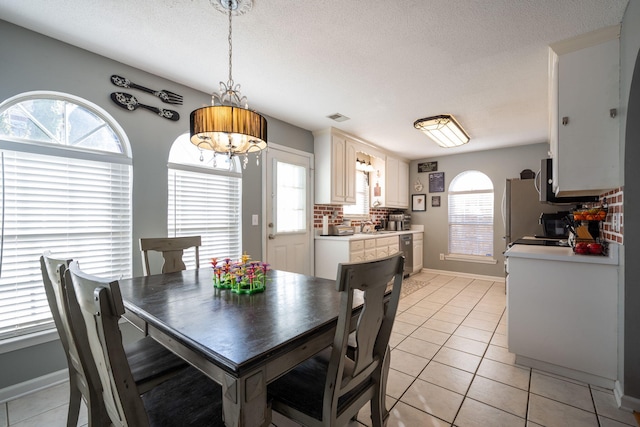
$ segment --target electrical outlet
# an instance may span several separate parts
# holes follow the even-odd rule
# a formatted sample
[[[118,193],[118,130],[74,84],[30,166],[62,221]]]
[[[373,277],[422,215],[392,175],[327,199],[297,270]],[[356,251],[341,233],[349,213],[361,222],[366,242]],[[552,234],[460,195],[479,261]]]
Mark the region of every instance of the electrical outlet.
[[[619,213],[613,213],[612,216],[612,227],[614,232],[618,232],[620,231],[620,227],[619,223],[620,219]]]
[[[623,226],[623,213],[619,213],[618,227],[618,231],[622,230]]]
[[[446,260],[445,259],[444,253],[442,253],[439,255],[439,259],[442,261]]]

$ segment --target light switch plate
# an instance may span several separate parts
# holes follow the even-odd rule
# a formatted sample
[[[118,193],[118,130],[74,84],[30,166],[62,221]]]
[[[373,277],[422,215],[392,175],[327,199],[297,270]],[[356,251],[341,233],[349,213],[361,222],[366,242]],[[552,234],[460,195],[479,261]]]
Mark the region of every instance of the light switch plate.
[[[259,216],[257,214],[253,214],[252,217],[252,225],[256,226],[259,225]]]

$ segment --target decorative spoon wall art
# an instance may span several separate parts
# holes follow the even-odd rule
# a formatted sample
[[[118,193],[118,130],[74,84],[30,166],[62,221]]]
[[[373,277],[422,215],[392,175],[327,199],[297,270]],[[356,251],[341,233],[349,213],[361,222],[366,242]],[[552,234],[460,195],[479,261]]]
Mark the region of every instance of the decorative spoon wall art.
[[[178,112],[173,110],[160,108],[140,103],[133,95],[121,92],[113,92],[110,96],[113,101],[119,106],[129,111],[133,111],[139,108],[146,109],[155,113],[164,118],[174,121],[178,121],[180,117]]]

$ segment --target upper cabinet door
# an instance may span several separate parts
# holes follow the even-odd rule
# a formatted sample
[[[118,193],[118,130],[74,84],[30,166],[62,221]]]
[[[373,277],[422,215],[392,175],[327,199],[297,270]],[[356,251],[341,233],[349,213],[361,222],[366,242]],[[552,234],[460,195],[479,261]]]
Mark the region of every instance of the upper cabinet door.
[[[358,151],[359,143],[332,129],[314,133],[315,179],[315,204],[356,204],[356,152]]]
[[[409,183],[408,185],[409,165],[405,162],[393,157],[387,156],[386,159],[386,171],[385,175],[386,179],[386,188],[385,207],[398,208],[405,209],[409,207],[408,201]]]
[[[619,27],[615,26],[574,40],[552,46],[551,64],[552,76],[550,141],[552,154],[554,158],[554,188],[558,196],[585,195],[598,195],[620,185],[619,164],[619,119],[616,112],[619,107]]]

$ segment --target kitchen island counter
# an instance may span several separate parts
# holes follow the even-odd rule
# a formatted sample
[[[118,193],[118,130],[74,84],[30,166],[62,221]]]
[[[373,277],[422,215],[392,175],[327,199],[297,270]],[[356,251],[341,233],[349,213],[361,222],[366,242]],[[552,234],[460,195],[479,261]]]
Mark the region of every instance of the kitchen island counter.
[[[573,378],[577,380],[612,389],[617,378],[618,322],[618,244],[611,243],[608,256],[574,254],[571,248],[543,246],[513,245],[505,254],[507,261],[507,331],[509,351],[516,355],[516,363]]]
[[[618,244],[610,243],[607,256],[597,255],[585,255],[575,254],[570,247],[544,246],[525,245],[515,244],[504,253],[505,257],[538,259],[543,260],[595,264],[599,264],[618,265]]]

